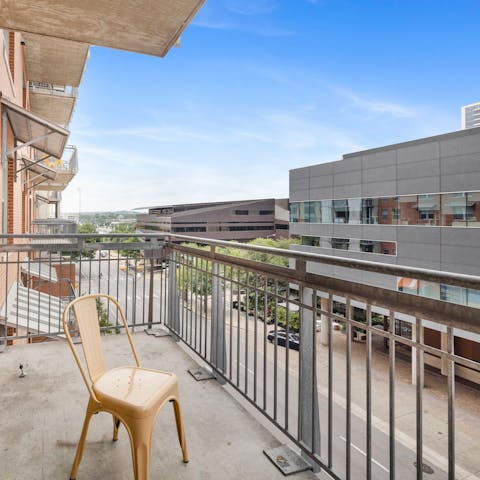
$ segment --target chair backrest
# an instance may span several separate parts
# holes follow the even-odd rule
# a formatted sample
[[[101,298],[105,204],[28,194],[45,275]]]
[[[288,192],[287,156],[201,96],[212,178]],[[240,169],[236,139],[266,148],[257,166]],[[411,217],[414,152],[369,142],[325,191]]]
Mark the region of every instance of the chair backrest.
[[[97,307],[96,301],[97,297],[88,296],[80,298],[72,307],[77,323],[81,339],[85,359],[90,378],[94,382],[106,371],[106,367],[102,347]]]
[[[66,306],[62,318],[64,331],[68,342],[83,378],[92,397],[95,398],[91,385],[107,370],[103,353],[97,305],[97,298],[106,298],[117,308],[123,323],[135,361],[136,365],[140,366],[138,358],[128,326],[125,316],[117,300],[109,295],[103,294],[90,294],[75,299]],[[85,373],[83,367],[72,340],[68,324],[69,313],[71,309],[74,313],[82,343],[83,352],[89,375],[90,382]]]

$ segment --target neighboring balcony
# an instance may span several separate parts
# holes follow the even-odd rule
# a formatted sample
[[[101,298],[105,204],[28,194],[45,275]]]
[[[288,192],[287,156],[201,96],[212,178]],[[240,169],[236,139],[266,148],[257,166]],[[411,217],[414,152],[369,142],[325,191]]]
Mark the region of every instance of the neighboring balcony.
[[[32,112],[49,121],[61,126],[65,127],[69,124],[78,95],[78,88],[60,85],[55,85],[43,82],[29,82],[29,88],[30,108]]]
[[[46,237],[41,244],[24,243],[28,236],[12,235],[0,248],[0,301],[0,337],[3,341],[0,400],[7,415],[0,426],[0,449],[3,453],[5,478],[68,478],[88,396],[60,330],[61,313],[69,297],[98,292],[113,294],[121,302],[144,365],[178,373],[191,461],[183,466],[170,411],[161,412],[153,438],[152,478],[265,479],[284,478],[262,452],[284,443],[321,471],[317,478],[356,479],[478,479],[479,390],[474,381],[480,374],[479,358],[460,352],[459,339],[469,339],[479,348],[480,316],[476,308],[342,280],[333,276],[309,273],[309,264],[330,265],[427,281],[480,290],[480,278],[384,264],[175,235],[141,234],[143,241],[124,243],[128,235],[84,235],[59,236],[75,243],[63,246]],[[124,430],[117,444],[110,442],[111,418],[99,415],[93,418],[78,478],[132,479],[128,440]],[[126,364],[128,350],[117,319],[105,302],[102,319],[107,361]],[[217,380],[195,381],[201,366],[214,373]],[[279,467],[287,468],[284,456],[273,455]],[[25,365],[26,378],[18,378],[18,364]],[[292,478],[315,478],[312,472],[303,472]],[[76,324],[71,318],[71,330],[75,336]],[[469,374],[470,384],[459,377]],[[36,345],[18,345],[44,341]]]
[[[36,219],[32,221],[32,234],[55,235],[76,234],[78,225],[75,221],[58,218],[49,218],[47,219]],[[55,240],[60,240],[63,238],[55,238]]]
[[[64,153],[62,158],[57,158],[51,157],[45,158],[44,154],[38,152],[37,158],[32,159],[21,157],[26,167],[35,175],[32,181],[34,190],[45,192],[59,192],[64,190],[78,172],[78,155],[77,146],[69,145],[65,147]]]

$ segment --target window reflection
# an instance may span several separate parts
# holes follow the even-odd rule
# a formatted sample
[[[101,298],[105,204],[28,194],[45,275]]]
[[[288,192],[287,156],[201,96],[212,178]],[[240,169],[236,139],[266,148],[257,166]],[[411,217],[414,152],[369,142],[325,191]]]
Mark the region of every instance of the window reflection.
[[[333,223],[332,216],[332,201],[330,200],[322,200],[321,203],[321,209],[322,223]]]
[[[418,223],[422,225],[430,225],[435,226],[440,224],[440,196],[437,194],[430,195],[418,195]]]
[[[472,192],[467,194],[467,202],[466,211],[468,226],[473,226],[480,227],[480,192]]]
[[[480,227],[480,192],[457,192],[457,193],[410,195],[395,197],[342,199],[305,202],[291,202],[290,207],[290,222],[295,223],[299,222],[329,224],[333,223],[350,224],[419,225],[466,227]]]
[[[348,223],[353,224],[360,224],[361,222],[362,204],[362,200],[358,198],[354,199],[349,199],[348,202],[349,219]]]
[[[447,226],[467,226],[466,207],[466,193],[453,193],[451,194],[442,194],[442,225]]]
[[[350,241],[349,239],[341,238],[331,238],[331,247],[334,249],[348,250]]]
[[[353,251],[359,252],[380,254],[387,255],[396,255],[396,242],[369,240],[350,239],[312,236],[302,236],[301,241],[302,245],[324,248],[329,248]]]
[[[414,225],[418,224],[418,212],[417,195],[413,196],[403,196],[399,197],[399,225]]]
[[[348,200],[333,200],[333,217],[334,223],[349,223],[349,217]]]
[[[314,202],[310,202],[310,223],[322,223],[321,206],[321,202],[319,201],[312,201]]]

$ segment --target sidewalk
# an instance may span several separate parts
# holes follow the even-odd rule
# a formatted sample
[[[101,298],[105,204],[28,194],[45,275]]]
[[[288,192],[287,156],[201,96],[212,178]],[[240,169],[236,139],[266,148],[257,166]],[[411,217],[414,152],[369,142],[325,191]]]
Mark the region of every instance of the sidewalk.
[[[478,451],[480,426],[480,391],[457,380],[455,385],[456,455],[456,478],[473,480],[480,477],[480,456]],[[424,457],[426,461],[447,471],[448,450],[447,379],[438,372],[426,370],[423,394],[423,445]],[[416,387],[411,382],[411,365],[409,361],[396,356],[395,409],[396,439],[412,450],[416,449]],[[388,435],[389,429],[389,384],[389,356],[385,351],[381,337],[375,337],[372,342],[372,406],[373,426]],[[364,343],[352,342],[352,413],[366,419],[366,347]],[[343,406],[345,405],[346,370],[345,366],[346,350],[346,337],[342,332],[334,331],[333,336],[334,401]],[[327,348],[321,345],[318,336],[317,345],[317,370],[319,389],[324,394],[328,393],[327,386],[328,367]]]

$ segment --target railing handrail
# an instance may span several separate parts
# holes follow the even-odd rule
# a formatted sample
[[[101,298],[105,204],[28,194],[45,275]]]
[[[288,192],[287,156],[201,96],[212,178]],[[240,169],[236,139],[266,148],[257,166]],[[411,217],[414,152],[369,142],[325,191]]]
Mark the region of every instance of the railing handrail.
[[[388,264],[384,263],[308,252],[302,252],[290,249],[289,250],[272,247],[267,247],[236,242],[210,239],[199,237],[169,233],[161,234],[137,232],[125,234],[114,233],[100,234],[77,234],[73,233],[67,234],[10,234],[0,235],[0,251],[4,251],[6,246],[2,240],[9,239],[57,239],[61,238],[76,239],[96,239],[107,238],[114,239],[129,238],[133,236],[143,239],[156,239],[167,243],[174,239],[215,247],[234,247],[241,250],[270,254],[286,258],[336,266],[378,273],[386,275],[411,278],[467,288],[480,290],[480,276],[427,269],[423,268]]]

